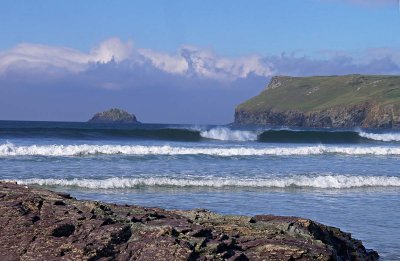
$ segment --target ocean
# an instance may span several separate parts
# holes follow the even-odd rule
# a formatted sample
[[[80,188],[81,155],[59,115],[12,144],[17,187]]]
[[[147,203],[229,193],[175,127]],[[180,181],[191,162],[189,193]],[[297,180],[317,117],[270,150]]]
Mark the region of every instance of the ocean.
[[[363,241],[364,245],[379,252],[383,260],[400,260],[400,152],[400,132],[376,130],[347,130],[271,129],[256,127],[237,128],[230,126],[207,126],[152,124],[130,125],[106,125],[85,123],[0,121],[0,179],[31,185],[39,185],[52,190],[67,192],[79,199],[83,199],[175,209],[207,208],[218,213],[248,215],[265,214],[299,216],[312,219],[325,224],[338,227]]]

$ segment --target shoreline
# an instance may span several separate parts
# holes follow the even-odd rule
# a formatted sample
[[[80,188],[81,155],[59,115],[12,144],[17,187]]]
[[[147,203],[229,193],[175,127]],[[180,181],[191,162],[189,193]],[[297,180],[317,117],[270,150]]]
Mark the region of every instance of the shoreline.
[[[206,210],[168,210],[135,206],[111,204],[94,201],[78,200],[67,194],[54,192],[35,186],[25,186],[12,183],[0,182],[0,243],[0,260],[7,260],[54,260],[58,259],[95,260],[267,260],[378,260],[378,252],[371,250],[366,250],[361,241],[351,238],[350,234],[333,227],[326,226],[308,219],[267,215],[259,215],[252,217],[217,214]]]

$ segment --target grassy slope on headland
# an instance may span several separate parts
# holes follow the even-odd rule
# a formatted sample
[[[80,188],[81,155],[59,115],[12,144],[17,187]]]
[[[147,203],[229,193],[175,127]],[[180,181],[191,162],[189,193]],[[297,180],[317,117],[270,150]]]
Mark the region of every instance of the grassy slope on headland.
[[[316,111],[343,106],[355,105],[366,102],[376,102],[384,105],[393,104],[397,110],[400,106],[400,76],[350,75],[344,76],[325,76],[303,77],[295,77],[281,76],[273,77],[268,87],[257,96],[252,98],[238,106],[236,110],[244,110],[250,112],[260,112],[270,108],[279,111],[293,110],[305,112]]]

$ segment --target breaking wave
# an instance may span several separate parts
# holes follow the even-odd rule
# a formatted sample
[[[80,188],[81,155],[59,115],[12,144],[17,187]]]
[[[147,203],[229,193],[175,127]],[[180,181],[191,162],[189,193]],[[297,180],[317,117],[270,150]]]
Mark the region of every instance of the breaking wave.
[[[373,133],[362,131],[349,130],[345,131],[341,130],[300,130],[284,129],[254,130],[232,129],[228,127],[197,127],[183,126],[185,127],[169,126],[161,127],[157,125],[124,126],[108,127],[87,124],[77,125],[76,124],[69,127],[62,125],[54,127],[49,126],[45,127],[31,126],[33,127],[4,127],[0,128],[0,137],[5,138],[12,138],[16,137],[21,138],[52,138],[75,139],[91,140],[124,139],[132,139],[161,140],[191,142],[200,142],[206,140],[239,141],[253,141],[273,143],[346,143],[352,144],[375,141],[386,142],[400,142],[400,133]]]
[[[255,141],[259,138],[256,132],[252,131],[232,130],[228,128],[213,128],[213,129],[202,131],[201,130],[200,135],[204,138],[227,141]]]
[[[395,147],[373,146],[369,147],[339,146],[329,146],[323,145],[288,147],[269,147],[265,148],[243,147],[196,147],[160,146],[126,145],[90,145],[86,144],[80,145],[41,145],[17,146],[11,143],[0,144],[0,157],[15,156],[75,156],[98,155],[116,155],[120,154],[125,155],[205,155],[226,157],[233,156],[256,156],[273,155],[278,156],[301,155],[341,154],[348,155],[378,155],[382,156],[389,155],[400,155],[400,147]]]
[[[49,186],[69,186],[93,189],[123,189],[143,187],[213,187],[217,188],[230,187],[272,188],[288,188],[292,187],[307,188],[336,189],[356,188],[367,187],[400,187],[400,177],[378,176],[357,176],[335,175],[331,175],[309,176],[301,175],[299,176],[287,177],[277,178],[279,177],[258,179],[234,178],[207,178],[207,177],[192,179],[186,179],[162,177],[136,178],[117,178],[117,177],[99,180],[97,179],[42,179],[36,178],[28,179],[6,180],[16,182],[19,184],[29,185],[33,184]]]
[[[392,141],[400,141],[400,133],[380,133],[382,134],[374,133],[360,132],[359,134],[361,137],[373,140],[389,142]]]

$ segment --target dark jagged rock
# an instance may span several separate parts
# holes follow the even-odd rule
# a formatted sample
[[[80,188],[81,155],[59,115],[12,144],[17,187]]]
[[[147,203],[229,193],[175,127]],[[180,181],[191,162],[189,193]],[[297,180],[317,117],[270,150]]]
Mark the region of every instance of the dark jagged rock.
[[[374,251],[367,251],[360,241],[351,238],[350,234],[343,232],[337,228],[331,227],[303,218],[265,215],[252,217],[219,215],[205,210],[179,211],[168,211],[163,209],[111,204],[89,201],[77,200],[66,195],[34,187],[29,187],[8,183],[0,183],[0,260],[327,260],[378,260],[378,254]]]
[[[93,123],[134,123],[136,124],[141,122],[137,121],[136,116],[125,111],[120,109],[114,108],[111,109],[103,112],[96,113],[88,122]]]
[[[242,125],[260,125],[275,126],[328,128],[353,128],[357,127],[370,128],[387,128],[400,129],[400,76],[395,76],[348,75],[346,76],[302,77],[277,76],[272,78],[267,88],[257,96],[237,106],[235,113],[235,124]]]

